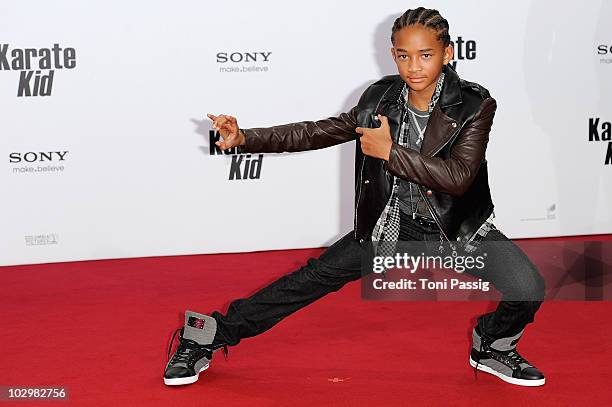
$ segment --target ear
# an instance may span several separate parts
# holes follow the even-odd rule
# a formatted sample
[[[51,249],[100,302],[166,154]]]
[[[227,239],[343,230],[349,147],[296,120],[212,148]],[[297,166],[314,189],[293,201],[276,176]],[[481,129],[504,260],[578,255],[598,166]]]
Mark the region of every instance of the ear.
[[[445,65],[449,63],[453,59],[454,55],[454,50],[451,44],[444,49],[444,55],[443,62]]]
[[[394,61],[396,60],[396,56],[394,47],[391,47],[390,52],[392,57]]]

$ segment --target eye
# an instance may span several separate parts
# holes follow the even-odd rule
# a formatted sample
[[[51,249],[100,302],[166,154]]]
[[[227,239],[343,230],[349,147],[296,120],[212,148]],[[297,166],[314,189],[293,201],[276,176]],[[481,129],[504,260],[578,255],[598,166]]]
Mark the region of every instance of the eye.
[[[397,58],[402,59],[406,59],[407,55],[399,55],[399,57]]]
[[[428,53],[423,53],[425,54],[422,54],[425,59],[429,59],[430,58],[432,54]]]

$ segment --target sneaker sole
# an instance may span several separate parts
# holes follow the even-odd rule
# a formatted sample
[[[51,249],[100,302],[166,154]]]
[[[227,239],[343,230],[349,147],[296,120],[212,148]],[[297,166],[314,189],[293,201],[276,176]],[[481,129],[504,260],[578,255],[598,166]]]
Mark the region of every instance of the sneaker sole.
[[[211,365],[207,364],[201,368],[198,373],[194,376],[179,378],[164,378],[164,383],[167,385],[182,385],[191,384],[199,380],[199,373],[200,373],[205,370]]]
[[[524,379],[520,379],[506,376],[483,364],[477,364],[470,356],[469,362],[472,367],[477,367],[477,369],[482,371],[493,375],[508,383],[521,386],[534,387],[541,386],[545,384],[545,378],[539,379],[530,380]]]

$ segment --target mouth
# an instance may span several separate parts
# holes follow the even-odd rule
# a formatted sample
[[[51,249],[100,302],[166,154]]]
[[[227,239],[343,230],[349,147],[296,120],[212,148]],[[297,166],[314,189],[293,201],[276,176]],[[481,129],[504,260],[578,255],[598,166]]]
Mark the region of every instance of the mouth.
[[[418,83],[422,82],[427,78],[425,77],[416,77],[414,78],[408,77],[408,81],[409,81],[413,83]]]

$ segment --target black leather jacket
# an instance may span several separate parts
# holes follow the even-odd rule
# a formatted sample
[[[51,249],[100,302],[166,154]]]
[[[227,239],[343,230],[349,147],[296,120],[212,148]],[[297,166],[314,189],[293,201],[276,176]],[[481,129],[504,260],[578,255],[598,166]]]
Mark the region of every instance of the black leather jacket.
[[[355,203],[354,236],[361,242],[371,238],[372,231],[391,194],[392,174],[419,184],[419,189],[446,240],[463,243],[470,239],[492,212],[494,207],[490,192],[485,154],[497,102],[482,85],[461,79],[450,65],[444,65],[445,78],[439,99],[429,118],[420,152],[393,143],[388,163],[383,160],[364,155],[361,150],[359,136],[355,131],[355,127],[375,127],[371,114],[381,114],[388,117],[393,140],[398,140],[404,105],[398,100],[404,83],[399,75],[388,75],[369,86],[362,95],[357,105],[347,113],[317,121],[306,121],[264,128],[243,129],[246,143],[238,149],[243,153],[268,152],[288,152],[320,149],[352,140],[356,140],[355,179]]]

